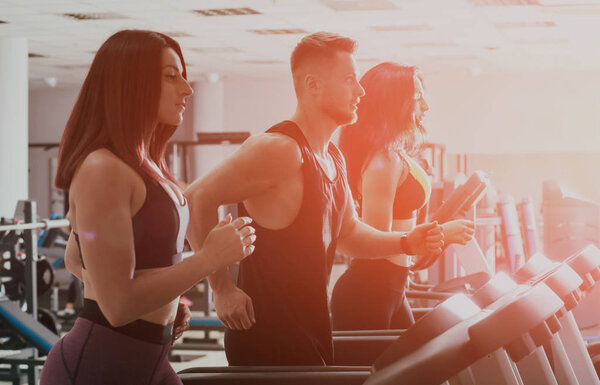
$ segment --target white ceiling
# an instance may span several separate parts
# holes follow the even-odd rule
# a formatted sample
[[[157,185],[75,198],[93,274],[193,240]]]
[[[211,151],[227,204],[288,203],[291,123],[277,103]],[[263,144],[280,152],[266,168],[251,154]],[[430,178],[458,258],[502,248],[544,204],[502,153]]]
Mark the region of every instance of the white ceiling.
[[[77,85],[81,83],[97,49],[106,38],[116,31],[127,28],[156,30],[173,36],[181,43],[188,66],[189,78],[195,81],[213,72],[220,75],[279,76],[288,73],[288,58],[295,44],[305,32],[328,30],[351,36],[359,41],[358,61],[364,69],[381,61],[391,60],[418,65],[430,71],[445,68],[463,68],[474,72],[500,68],[527,69],[600,68],[600,0],[246,0],[56,0],[0,0],[0,33],[0,37],[28,37],[30,54],[44,55],[30,58],[30,80],[33,87],[41,85],[44,78],[56,77],[59,85]],[[194,10],[249,8],[258,13],[248,15],[204,16]],[[115,14],[121,18],[101,20],[76,20],[63,13]],[[296,30],[291,34],[262,34],[254,31],[263,30]]]

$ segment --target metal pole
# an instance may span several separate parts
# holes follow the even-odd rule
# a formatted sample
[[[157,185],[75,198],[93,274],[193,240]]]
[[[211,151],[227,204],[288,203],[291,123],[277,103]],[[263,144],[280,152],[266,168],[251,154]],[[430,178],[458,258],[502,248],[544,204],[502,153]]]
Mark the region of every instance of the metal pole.
[[[25,289],[27,308],[27,312],[31,314],[36,321],[38,319],[37,288],[37,235],[34,229],[29,229],[24,232],[25,248],[26,253],[25,264]],[[26,222],[31,223],[35,221],[37,216],[37,211],[36,202],[32,201],[24,201],[24,218]],[[28,378],[28,384],[31,385],[37,384],[38,380],[37,371],[34,364],[28,364],[27,370]],[[37,349],[33,349],[32,358],[35,359],[39,356]]]
[[[68,219],[49,220],[42,220],[41,222],[37,222],[33,223],[29,222],[25,219],[26,223],[21,223],[9,225],[0,225],[0,232],[11,231],[26,230],[45,229],[49,229],[61,227],[67,227],[71,224]]]
[[[26,258],[25,259],[25,281],[26,289],[25,289],[27,308],[27,312],[33,315],[34,319],[37,319],[37,268],[36,264],[37,254],[37,235],[34,229],[28,229],[24,234]],[[25,221],[31,223],[36,220],[36,203],[33,201],[25,201],[24,212]]]
[[[37,385],[38,383],[38,379],[37,370],[35,364],[31,363],[27,365],[27,369],[28,375],[27,374],[28,380],[28,385]]]

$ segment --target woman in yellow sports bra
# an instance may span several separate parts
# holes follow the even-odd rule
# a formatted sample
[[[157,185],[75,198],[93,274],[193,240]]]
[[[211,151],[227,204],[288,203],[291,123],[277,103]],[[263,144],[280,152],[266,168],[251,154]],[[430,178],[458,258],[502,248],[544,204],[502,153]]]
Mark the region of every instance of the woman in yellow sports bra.
[[[342,129],[339,142],[347,163],[348,179],[359,213],[364,222],[382,231],[410,231],[416,224],[416,212],[428,202],[432,188],[425,172],[410,155],[416,153],[426,132],[422,124],[424,114],[429,108],[425,100],[421,78],[415,67],[386,62],[371,68],[362,78],[360,82],[366,93],[358,106],[358,121]],[[411,260],[411,255],[403,254],[384,259],[372,260],[353,260],[347,270],[339,279],[334,288],[331,301],[333,330],[401,329],[410,326],[414,321],[404,292]],[[474,231],[473,221],[457,220],[443,224],[444,243],[465,243],[472,238]]]

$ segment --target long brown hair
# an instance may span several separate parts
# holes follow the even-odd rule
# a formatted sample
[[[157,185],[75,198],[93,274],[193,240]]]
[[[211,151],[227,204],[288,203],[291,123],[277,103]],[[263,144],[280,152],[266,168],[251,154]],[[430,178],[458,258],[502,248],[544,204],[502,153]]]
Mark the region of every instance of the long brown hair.
[[[183,69],[183,77],[186,78],[186,67],[179,44],[171,38],[158,32],[137,30],[123,30],[112,35],[99,49],[92,63],[65,128],[59,149],[57,174],[55,183],[58,188],[68,190],[76,171],[88,154],[103,147],[107,148],[140,174],[145,174],[155,181],[164,179],[144,161],[148,158],[156,163],[166,178],[177,183],[168,170],[164,155],[169,139],[178,127],[159,123],[157,119],[161,86],[161,64],[163,48],[172,48],[180,58]]]
[[[417,124],[411,124],[415,107],[415,87],[414,80],[415,76],[420,77],[415,66],[406,66],[390,62],[384,62],[372,68],[364,74],[360,81],[365,93],[358,105],[357,114],[358,118],[355,123],[342,128],[339,139],[339,144],[347,163],[348,181],[354,197],[358,196],[358,187],[364,167],[377,152],[384,151],[393,151],[404,150],[410,153],[414,153],[418,150],[426,132]]]

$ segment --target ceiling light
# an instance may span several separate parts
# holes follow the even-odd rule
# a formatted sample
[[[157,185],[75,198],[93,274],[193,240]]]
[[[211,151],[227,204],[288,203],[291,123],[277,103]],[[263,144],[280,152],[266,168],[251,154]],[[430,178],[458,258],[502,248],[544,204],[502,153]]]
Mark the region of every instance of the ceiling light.
[[[403,46],[408,47],[448,47],[457,46],[457,44],[453,42],[411,42],[407,43],[404,43]]]
[[[292,34],[305,34],[309,32],[305,31],[307,30],[295,28],[297,29],[263,29],[249,30],[249,32],[254,33],[261,35],[271,35]]]
[[[128,17],[112,12],[107,12],[103,13],[65,13],[61,15],[63,16],[78,20],[104,20],[121,19],[125,19]]]
[[[85,69],[89,68],[90,65],[88,64],[66,64],[64,65],[56,65],[55,67],[67,70],[81,69]]]
[[[600,1],[598,0],[543,0],[538,0],[541,5],[546,6],[573,6],[594,5],[600,5]]]
[[[179,31],[174,31],[172,32],[162,32],[166,35],[172,38],[193,37],[194,36],[190,34],[185,32]]]
[[[251,8],[226,8],[224,9],[214,9],[196,10],[191,11],[204,16],[228,16],[251,15],[255,15],[261,13]]]
[[[239,53],[243,52],[242,50],[236,47],[198,47],[194,48],[191,48],[188,50],[200,53],[207,53],[211,54],[222,53]]]
[[[471,5],[478,6],[521,6],[536,5],[540,5],[539,0],[468,0]]]
[[[513,41],[517,44],[530,45],[547,45],[560,44],[564,44],[569,42],[569,40],[565,39],[530,39],[532,40],[524,39],[520,39],[522,40],[517,40]]]
[[[370,29],[380,32],[405,31],[428,31],[433,30],[431,26],[423,24],[416,25],[391,25],[371,26]]]
[[[220,75],[217,73],[208,73],[204,75],[206,79],[209,83],[217,83],[220,79]]]
[[[284,63],[283,61],[273,60],[246,60],[243,62],[251,64],[280,64]]]
[[[514,22],[503,22],[495,23],[495,27],[503,29],[520,28],[539,28],[556,27],[556,23],[553,21],[520,21]]]
[[[477,67],[471,67],[470,69],[470,73],[472,77],[478,77],[482,72],[481,68],[476,66]]]
[[[50,87],[53,88],[56,86],[58,81],[56,77],[47,77],[43,78],[44,83]]]
[[[391,1],[387,0],[323,0],[323,3],[328,7],[334,10],[339,11],[359,11],[382,10],[395,10],[399,8]]]

